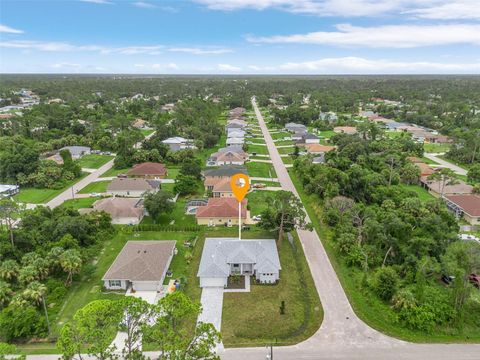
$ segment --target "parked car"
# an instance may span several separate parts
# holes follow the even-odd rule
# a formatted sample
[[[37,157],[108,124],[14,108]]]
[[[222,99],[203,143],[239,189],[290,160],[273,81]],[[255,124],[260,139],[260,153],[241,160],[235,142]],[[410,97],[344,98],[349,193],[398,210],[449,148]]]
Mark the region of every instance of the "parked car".
[[[445,275],[442,275],[441,279],[445,284],[449,285],[455,278],[456,277],[452,276],[444,274]]]
[[[256,188],[264,188],[267,186],[263,183],[256,183],[251,185],[253,186],[251,187]]]
[[[257,216],[253,216],[252,219],[252,220],[257,221],[261,221],[262,216],[260,215],[255,215]]]
[[[100,197],[101,195],[101,194],[96,192],[92,192],[91,194],[90,192],[90,197]]]
[[[118,173],[117,178],[126,178],[129,177],[125,174],[119,174]]]
[[[471,283],[476,287],[480,289],[480,275],[478,275],[473,273],[469,275],[469,279],[470,283]]]

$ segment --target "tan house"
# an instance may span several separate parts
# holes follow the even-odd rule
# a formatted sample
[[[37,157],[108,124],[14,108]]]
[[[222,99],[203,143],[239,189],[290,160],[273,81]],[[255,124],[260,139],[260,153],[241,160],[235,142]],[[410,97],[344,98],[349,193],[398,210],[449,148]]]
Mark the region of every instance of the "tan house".
[[[238,225],[239,215],[239,203],[234,197],[221,197],[219,198],[209,198],[207,206],[202,206],[197,209],[196,215],[197,225],[220,226],[231,226]],[[244,199],[241,204],[241,214],[242,224],[250,224],[251,222],[249,211],[247,209],[247,199]]]
[[[112,220],[112,224],[136,225],[140,223],[144,216],[145,212],[142,199],[136,198],[123,198],[116,197],[112,198],[107,198],[96,201],[93,205],[93,211],[103,211],[109,214]]]
[[[456,195],[471,194],[474,188],[460,179],[456,184],[449,185],[445,184],[444,188],[443,186],[443,182],[439,180],[432,180],[428,179],[428,176],[421,176],[420,181],[421,185],[427,189],[432,195],[436,197],[440,197],[442,193],[442,187],[443,187],[443,196],[452,195]]]
[[[160,181],[156,180],[152,180],[140,178],[114,178],[110,183],[107,188],[107,193],[113,196],[136,197],[138,198],[143,196],[146,193],[153,192],[157,192],[161,187]]]
[[[162,179],[166,177],[168,173],[167,174],[167,169],[165,165],[160,163],[150,162],[147,162],[134,165],[133,168],[128,171],[127,174],[130,177],[149,179]]]
[[[353,135],[357,133],[357,131],[356,127],[346,126],[338,126],[333,129],[334,133],[342,133],[350,135]]]
[[[229,146],[231,147],[219,149],[219,151],[212,154],[211,155],[208,160],[207,165],[210,166],[238,165],[243,165],[248,158],[248,154],[239,146]]]
[[[334,146],[330,146],[318,144],[307,144],[306,143],[305,148],[308,154],[320,154],[335,150],[335,148]]]
[[[464,195],[456,195],[446,196],[445,199],[448,208],[455,213],[458,218],[462,218],[470,224],[473,225],[480,225],[480,195],[468,194]]]
[[[211,178],[204,183],[206,191],[212,191],[212,197],[218,198],[229,197],[233,197],[233,194],[230,183],[231,180],[230,177],[224,177],[220,178]]]
[[[148,122],[140,118],[136,118],[132,123],[132,126],[139,129],[145,128]]]
[[[106,289],[113,290],[124,290],[131,289],[134,291],[160,291],[167,271],[175,252],[176,241],[157,241],[149,240],[147,241],[128,241],[122,249],[103,277],[104,285]]]

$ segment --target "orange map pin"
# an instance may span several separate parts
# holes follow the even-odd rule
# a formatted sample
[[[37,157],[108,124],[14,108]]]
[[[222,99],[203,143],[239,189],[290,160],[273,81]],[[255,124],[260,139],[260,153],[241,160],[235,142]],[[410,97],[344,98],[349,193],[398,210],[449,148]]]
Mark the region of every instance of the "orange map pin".
[[[234,195],[238,202],[241,202],[244,198],[248,191],[250,187],[250,180],[248,176],[244,174],[240,173],[239,173],[232,176],[231,179],[230,183],[232,191]]]

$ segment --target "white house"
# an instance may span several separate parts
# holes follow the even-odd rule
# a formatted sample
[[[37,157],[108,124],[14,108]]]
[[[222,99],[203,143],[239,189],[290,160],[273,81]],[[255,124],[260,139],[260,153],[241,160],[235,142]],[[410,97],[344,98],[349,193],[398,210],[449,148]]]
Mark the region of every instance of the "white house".
[[[162,141],[162,143],[167,144],[165,145],[169,146],[170,150],[174,152],[179,150],[188,149],[196,149],[196,146],[194,145],[194,141],[190,139],[186,139],[182,137],[172,137]]]
[[[167,271],[175,252],[175,241],[162,241],[149,240],[145,241],[128,241],[123,248],[102,278],[105,288],[111,290],[126,290],[130,288],[134,291],[160,291]]]
[[[200,287],[223,287],[227,286],[228,277],[232,275],[249,275],[254,276],[259,283],[276,283],[279,279],[279,274],[281,267],[275,240],[265,239],[259,239],[239,240],[236,238],[206,238],[205,241],[199,268],[197,275],[200,280]]]
[[[91,153],[91,149],[90,147],[82,146],[68,146],[61,148],[60,151],[64,150],[68,150],[70,152],[73,159],[79,159],[85,155],[87,155]]]
[[[244,143],[244,138],[240,138],[232,137],[231,138],[227,138],[226,143],[227,147],[230,146],[238,146],[238,145],[242,146]]]
[[[17,185],[12,185],[0,184],[0,199],[4,197],[10,197],[16,195],[19,191],[19,186]]]
[[[147,192],[157,192],[160,188],[160,181],[156,180],[152,180],[140,178],[114,178],[110,183],[107,188],[107,193],[114,196],[141,197]]]

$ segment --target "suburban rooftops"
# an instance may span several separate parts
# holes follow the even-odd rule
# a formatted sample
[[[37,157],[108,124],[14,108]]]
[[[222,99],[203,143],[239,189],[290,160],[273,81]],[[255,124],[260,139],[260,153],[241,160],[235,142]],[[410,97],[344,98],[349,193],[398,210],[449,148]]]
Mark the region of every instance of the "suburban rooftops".
[[[238,218],[239,210],[238,201],[232,197],[224,197],[220,198],[209,198],[207,205],[198,208],[196,215],[197,218],[230,218],[228,217]],[[241,218],[246,219],[247,217],[247,199],[242,200],[241,213]]]
[[[239,166],[229,165],[227,166],[223,166],[216,169],[212,169],[206,170],[202,174],[206,177],[213,177],[228,176],[232,176],[238,173],[248,175],[247,169],[245,167]]]
[[[167,172],[167,170],[164,164],[160,163],[150,162],[144,162],[146,163],[142,163],[134,165],[132,169],[130,169],[127,173],[127,175],[136,176],[165,176]]]
[[[108,186],[107,191],[149,191],[158,189],[160,186],[160,181],[152,180],[148,180],[141,178],[114,178]]]

